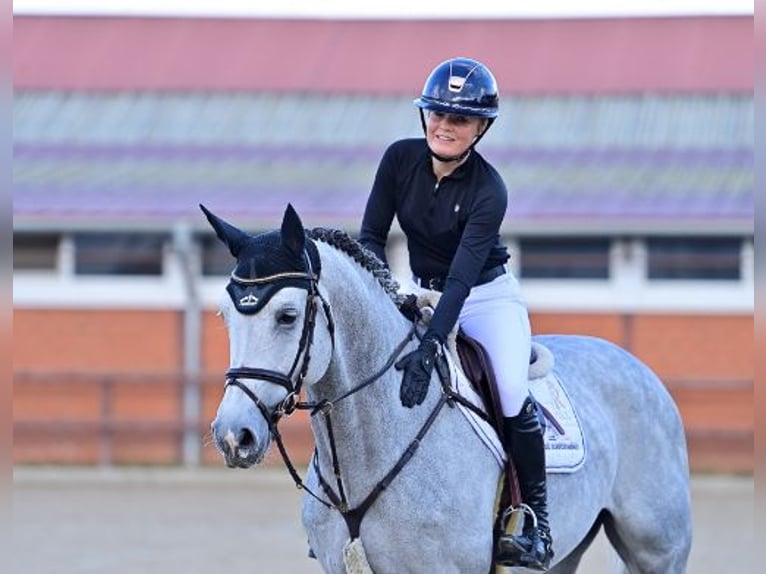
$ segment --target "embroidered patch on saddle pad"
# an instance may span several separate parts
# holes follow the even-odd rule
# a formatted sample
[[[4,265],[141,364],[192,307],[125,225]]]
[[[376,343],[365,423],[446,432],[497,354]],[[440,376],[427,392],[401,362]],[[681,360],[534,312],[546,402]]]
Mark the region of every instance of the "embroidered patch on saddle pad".
[[[535,399],[543,408],[543,412],[547,411],[546,416],[545,444],[546,452],[546,466],[549,473],[571,473],[577,470],[583,465],[585,458],[585,445],[581,425],[566,391],[555,373],[551,371],[543,377],[530,380],[530,390]]]

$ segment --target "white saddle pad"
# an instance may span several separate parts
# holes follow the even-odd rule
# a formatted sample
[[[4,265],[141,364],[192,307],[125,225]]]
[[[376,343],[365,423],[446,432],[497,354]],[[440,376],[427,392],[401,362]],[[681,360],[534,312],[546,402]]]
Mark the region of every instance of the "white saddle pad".
[[[585,459],[585,444],[580,423],[570,399],[559,379],[553,371],[553,357],[550,350],[534,342],[539,364],[533,364],[530,369],[530,391],[538,403],[545,407],[555,421],[546,420],[545,440],[546,458],[546,468],[549,473],[572,473],[581,467]],[[459,405],[461,411],[467,419],[478,436],[495,457],[499,465],[503,468],[506,456],[498,435],[489,424],[469,409]],[[450,365],[453,372],[453,389],[474,404],[483,408],[480,398],[466,378],[461,369],[456,370],[454,358],[450,356]]]

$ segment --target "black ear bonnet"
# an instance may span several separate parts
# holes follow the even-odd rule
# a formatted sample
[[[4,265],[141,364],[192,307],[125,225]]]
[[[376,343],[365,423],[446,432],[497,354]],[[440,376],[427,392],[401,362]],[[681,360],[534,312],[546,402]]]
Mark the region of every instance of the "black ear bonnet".
[[[292,207],[288,206],[281,230],[252,235],[230,225],[207,210],[204,206],[200,206],[221,240],[225,243],[237,261],[226,289],[238,312],[245,314],[256,314],[276,292],[285,287],[297,287],[312,292],[321,273],[321,262],[316,245],[307,235]]]
[[[237,258],[237,263],[226,289],[230,296],[238,312],[245,314],[255,314],[265,305],[276,292],[285,287],[296,287],[311,291],[313,281],[318,280],[321,268],[318,252],[315,243],[307,238],[304,250],[299,257],[283,247],[278,230],[253,236],[252,240]],[[306,276],[293,276],[292,274],[306,274]]]

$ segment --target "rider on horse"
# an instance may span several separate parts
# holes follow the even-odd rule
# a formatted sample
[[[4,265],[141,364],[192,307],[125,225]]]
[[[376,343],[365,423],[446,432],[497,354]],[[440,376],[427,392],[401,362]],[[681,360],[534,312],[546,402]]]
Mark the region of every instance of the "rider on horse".
[[[400,396],[403,405],[411,408],[424,402],[436,358],[454,325],[483,346],[492,364],[503,414],[503,443],[515,465],[523,502],[530,508],[535,519],[525,522],[521,535],[502,535],[498,540],[494,562],[501,565],[548,569],[553,553],[548,517],[544,441],[536,403],[529,394],[527,377],[531,343],[528,311],[517,280],[506,266],[509,253],[498,237],[507,206],[507,189],[499,173],[474,148],[498,116],[499,102],[497,83],[491,71],[482,63],[466,58],[453,58],[438,65],[427,78],[421,96],[414,101],[419,110],[425,138],[398,140],[387,149],[378,168],[361,227],[360,242],[385,262],[385,245],[395,215],[407,238],[411,268],[416,285],[443,293],[418,349],[403,358],[396,367],[404,370]]]

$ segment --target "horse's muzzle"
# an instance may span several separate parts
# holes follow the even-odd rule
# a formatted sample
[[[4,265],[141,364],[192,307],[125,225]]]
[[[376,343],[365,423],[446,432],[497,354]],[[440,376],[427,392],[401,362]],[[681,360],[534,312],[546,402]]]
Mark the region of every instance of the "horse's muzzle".
[[[213,425],[212,432],[215,445],[224,458],[225,464],[231,468],[248,468],[262,461],[268,448],[268,444],[261,444],[257,441],[253,432],[246,428],[240,429],[238,432],[228,429],[224,432],[216,431],[215,425]]]

